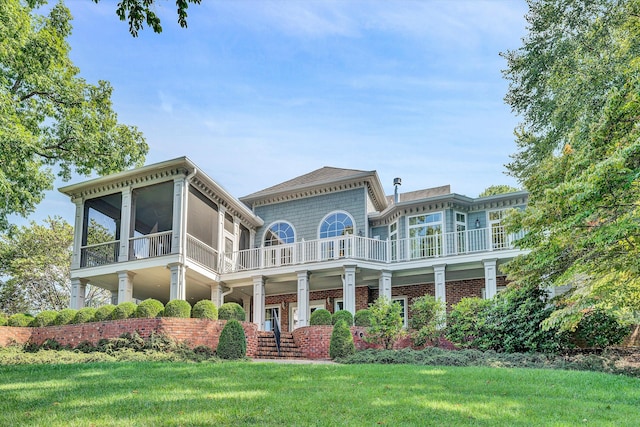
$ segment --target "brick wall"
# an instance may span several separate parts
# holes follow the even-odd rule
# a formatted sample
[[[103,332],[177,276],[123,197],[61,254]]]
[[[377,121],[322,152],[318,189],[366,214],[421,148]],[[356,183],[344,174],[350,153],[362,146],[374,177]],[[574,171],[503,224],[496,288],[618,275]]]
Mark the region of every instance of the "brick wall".
[[[14,341],[20,343],[33,342],[41,345],[46,339],[54,339],[63,345],[77,346],[81,341],[89,341],[95,345],[102,339],[115,338],[125,333],[138,332],[141,337],[147,338],[153,333],[164,334],[193,348],[200,345],[205,345],[214,349],[217,348],[219,336],[226,322],[221,320],[215,321],[204,319],[155,318],[151,319],[128,319],[113,321],[96,322],[74,325],[54,326],[38,328],[22,328],[0,327],[0,345],[6,345]],[[247,339],[247,356],[251,357],[257,352],[257,325],[247,322],[241,322]]]
[[[295,343],[301,351],[304,357],[310,359],[329,359],[329,351],[330,339],[333,327],[331,326],[310,326],[298,328],[292,332]]]
[[[16,343],[19,344],[23,344],[29,341],[32,332],[32,328],[2,326],[1,326],[0,327],[0,347],[2,347]]]

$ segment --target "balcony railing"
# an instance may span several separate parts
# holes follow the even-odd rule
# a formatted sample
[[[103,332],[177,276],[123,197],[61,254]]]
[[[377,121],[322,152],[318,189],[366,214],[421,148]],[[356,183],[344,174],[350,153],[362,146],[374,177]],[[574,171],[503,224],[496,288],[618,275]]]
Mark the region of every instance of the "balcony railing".
[[[192,260],[204,266],[212,269],[216,271],[218,270],[219,259],[219,255],[218,251],[194,237],[188,234],[187,237],[186,256]]]
[[[129,260],[151,258],[166,255],[171,253],[172,231],[165,231],[132,238],[129,239]]]
[[[95,267],[114,263],[118,261],[119,253],[119,240],[112,241],[103,243],[88,245],[81,247],[81,252],[80,267]]]
[[[339,259],[350,259],[386,263],[392,263],[484,252],[512,249],[515,241],[523,236],[524,232],[516,234],[508,234],[501,225],[488,228],[393,240],[381,240],[349,235],[332,238],[298,242],[290,244],[256,248],[220,255],[226,261],[220,264],[223,273],[263,269],[292,265],[327,261]]]

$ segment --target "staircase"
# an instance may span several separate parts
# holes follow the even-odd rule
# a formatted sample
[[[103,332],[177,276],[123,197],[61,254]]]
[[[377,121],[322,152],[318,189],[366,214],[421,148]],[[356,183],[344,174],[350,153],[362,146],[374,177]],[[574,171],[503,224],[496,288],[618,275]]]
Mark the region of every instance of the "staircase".
[[[258,333],[258,347],[255,358],[268,359],[286,359],[303,358],[302,352],[296,345],[292,334],[288,332],[282,332],[280,338],[280,356],[278,353],[275,339],[274,332],[260,331]]]

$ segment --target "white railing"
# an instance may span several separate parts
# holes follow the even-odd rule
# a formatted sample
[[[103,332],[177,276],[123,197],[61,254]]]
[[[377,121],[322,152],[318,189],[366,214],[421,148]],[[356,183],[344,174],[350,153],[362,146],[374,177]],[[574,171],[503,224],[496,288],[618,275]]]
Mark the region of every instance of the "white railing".
[[[118,262],[120,241],[118,240],[108,242],[83,246],[81,248],[81,267],[93,267],[110,264]]]
[[[219,259],[219,255],[218,251],[196,238],[188,234],[187,235],[186,256],[196,262],[215,271],[218,271]]]
[[[151,258],[166,255],[171,253],[171,249],[172,231],[168,231],[131,238],[129,240],[129,260]]]
[[[523,236],[524,232],[514,235],[506,233],[502,225],[490,228],[479,229],[394,240],[381,240],[349,235],[331,238],[297,242],[292,244],[270,246],[244,250],[224,255],[225,262],[221,265],[223,273],[271,268],[342,259],[355,259],[375,262],[390,263],[460,255],[471,253],[512,249],[515,241]]]

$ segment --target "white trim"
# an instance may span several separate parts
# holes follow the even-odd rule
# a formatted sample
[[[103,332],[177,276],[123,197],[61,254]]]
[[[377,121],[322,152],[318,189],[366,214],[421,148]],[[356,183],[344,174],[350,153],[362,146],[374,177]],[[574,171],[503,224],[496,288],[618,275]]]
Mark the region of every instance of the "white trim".
[[[344,310],[344,299],[342,298],[335,298],[334,301],[334,314],[336,311],[343,310]],[[343,308],[339,308],[338,303],[342,303]]]
[[[408,326],[408,298],[405,294],[400,296],[392,296],[391,301],[391,302],[403,300],[404,301],[403,310],[404,308],[403,317],[403,323],[405,328],[409,327]]]
[[[334,210],[325,215],[320,221],[317,227],[317,230],[316,235],[318,239],[326,239],[322,237],[320,237],[320,232],[322,225],[327,218],[332,215],[334,215],[340,213],[347,215],[351,220],[353,225],[352,235],[356,235],[357,231],[356,226],[357,224],[353,216],[348,212],[344,210]],[[333,237],[331,237],[326,238],[329,239]]]

